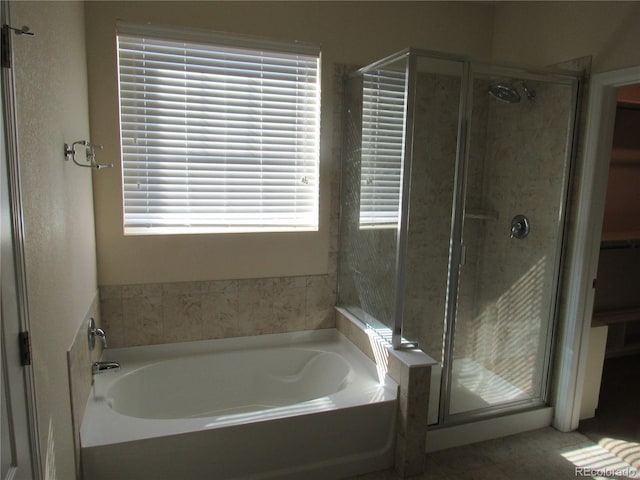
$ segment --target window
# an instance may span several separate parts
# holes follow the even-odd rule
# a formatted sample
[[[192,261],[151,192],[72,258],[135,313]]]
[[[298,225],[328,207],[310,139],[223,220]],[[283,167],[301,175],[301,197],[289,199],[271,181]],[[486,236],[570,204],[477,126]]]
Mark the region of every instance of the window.
[[[360,203],[360,228],[397,228],[400,208],[404,133],[406,69],[390,66],[386,66],[364,74],[363,79],[362,136]]]
[[[121,143],[125,234],[160,234],[214,232],[245,232],[317,230],[318,226],[320,57],[319,46],[263,41],[245,37],[119,23],[117,37],[118,52]]]

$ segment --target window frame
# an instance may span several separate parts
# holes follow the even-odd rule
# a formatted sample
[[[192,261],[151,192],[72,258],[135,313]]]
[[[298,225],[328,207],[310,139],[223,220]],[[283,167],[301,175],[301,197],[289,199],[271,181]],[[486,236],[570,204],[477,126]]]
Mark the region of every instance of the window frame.
[[[122,218],[124,236],[141,235],[170,235],[193,234],[295,232],[317,232],[319,228],[320,153],[321,67],[321,51],[319,45],[300,42],[284,42],[249,36],[199,30],[142,25],[125,22],[117,22],[116,45],[117,56],[120,151],[121,156]],[[266,52],[266,54],[312,57],[315,62],[315,81],[309,90],[314,92],[303,100],[312,100],[306,105],[312,105],[313,113],[309,122],[314,133],[305,136],[312,136],[310,153],[304,161],[308,165],[301,168],[312,169],[311,180],[304,176],[299,180],[308,186],[299,187],[306,192],[301,198],[307,199],[304,221],[296,223],[292,221],[288,224],[234,224],[188,225],[186,221],[184,225],[164,226],[160,225],[138,226],[127,221],[127,201],[125,163],[125,148],[123,128],[123,102],[121,92],[121,74],[120,37],[140,37],[152,40],[190,44],[215,48]],[[292,199],[290,205],[283,201],[285,205],[295,206],[297,195],[291,195],[288,189],[297,188],[286,186],[282,191],[289,194]],[[294,125],[300,123],[300,112],[296,109],[296,115],[287,120]],[[293,175],[298,167],[287,164],[286,174]],[[292,152],[292,159],[286,160],[295,164],[301,154]],[[263,132],[265,124],[256,121]],[[255,176],[250,178],[264,180],[264,176]],[[253,205],[259,209],[260,200]],[[264,182],[258,188],[263,191]],[[305,85],[302,81],[294,85]],[[291,139],[297,135],[294,130]],[[309,167],[311,155],[313,164]],[[249,196],[256,197],[253,191]]]

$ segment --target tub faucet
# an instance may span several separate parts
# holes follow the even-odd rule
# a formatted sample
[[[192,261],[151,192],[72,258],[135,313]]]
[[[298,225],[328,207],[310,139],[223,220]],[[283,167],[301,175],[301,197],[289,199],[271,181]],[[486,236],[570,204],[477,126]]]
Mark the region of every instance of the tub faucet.
[[[103,373],[110,371],[116,371],[120,369],[120,364],[117,362],[101,361],[92,363],[92,375]]]
[[[97,328],[95,322],[94,318],[90,318],[88,321],[88,332],[87,330],[89,345],[89,350],[93,351],[95,347],[96,338],[102,339],[103,344],[103,348],[107,348],[106,332],[101,328]]]

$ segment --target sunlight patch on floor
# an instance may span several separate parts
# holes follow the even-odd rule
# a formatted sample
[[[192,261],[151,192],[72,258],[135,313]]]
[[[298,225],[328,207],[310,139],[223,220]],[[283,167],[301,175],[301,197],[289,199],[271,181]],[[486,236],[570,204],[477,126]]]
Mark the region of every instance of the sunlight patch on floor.
[[[597,445],[591,445],[564,453],[561,455],[575,465],[575,473],[577,477],[591,477],[597,479],[621,478],[640,479],[640,444],[609,438],[602,438]]]

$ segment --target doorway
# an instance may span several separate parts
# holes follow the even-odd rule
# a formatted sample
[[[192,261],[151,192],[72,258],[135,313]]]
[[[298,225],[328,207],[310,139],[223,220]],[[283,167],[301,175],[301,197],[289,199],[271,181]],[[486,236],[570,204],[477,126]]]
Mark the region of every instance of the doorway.
[[[617,88],[640,83],[640,66],[592,75],[590,80],[588,107],[584,137],[584,163],[576,179],[577,185],[575,195],[577,208],[573,220],[574,230],[569,246],[570,255],[567,264],[567,276],[568,280],[562,326],[559,335],[560,339],[554,377],[555,391],[553,399],[554,411],[553,426],[559,430],[567,432],[578,428],[586,376],[589,367],[588,354],[594,302],[594,296],[601,242],[606,193],[617,101]]]
[[[591,333],[595,328],[607,332],[603,336],[604,364],[602,372],[594,372],[594,376],[602,373],[598,404],[594,417],[581,419],[579,426],[580,431],[596,442],[608,437],[627,441],[640,442],[640,415],[635,402],[640,395],[640,385],[637,381],[637,376],[640,371],[640,282],[640,191],[636,188],[640,182],[640,88],[639,83],[617,88],[616,108],[611,155],[594,301],[594,312]]]

